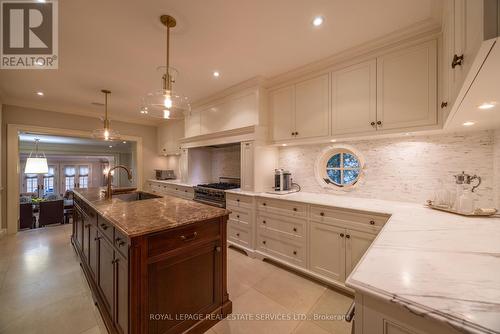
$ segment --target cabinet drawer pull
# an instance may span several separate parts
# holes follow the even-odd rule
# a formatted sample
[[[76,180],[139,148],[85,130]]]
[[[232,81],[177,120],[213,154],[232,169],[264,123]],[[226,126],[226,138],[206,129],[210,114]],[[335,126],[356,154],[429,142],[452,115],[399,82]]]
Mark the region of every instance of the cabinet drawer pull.
[[[320,216],[324,216],[325,215],[324,212],[320,212]]]
[[[297,232],[297,228],[295,226],[293,229],[294,232]]]
[[[237,202],[241,202],[240,201],[239,197],[238,199],[236,199]]]
[[[194,240],[197,236],[198,235],[197,232],[193,232],[192,234],[188,236],[183,235],[182,234],[180,238],[184,241],[189,241]]]
[[[118,245],[118,247],[123,247],[121,246],[125,245],[125,241],[121,240],[121,238],[116,238],[116,242]]]
[[[346,237],[348,240],[350,237],[350,235],[347,234]]]
[[[238,214],[237,216],[238,220],[240,217]]]
[[[463,63],[464,56],[463,54],[459,56],[456,53],[453,58],[452,63],[451,65],[453,69],[457,66],[462,66],[462,61]]]
[[[375,127],[376,123],[372,121],[370,124],[372,127]]]
[[[100,225],[103,230],[107,230],[108,226],[106,224],[102,224]]]
[[[369,223],[371,225],[375,225],[375,221],[374,220],[370,220]]]
[[[340,233],[340,237],[343,238],[344,236],[344,234],[342,233]]]
[[[380,126],[382,125],[382,121],[377,121],[377,125]]]

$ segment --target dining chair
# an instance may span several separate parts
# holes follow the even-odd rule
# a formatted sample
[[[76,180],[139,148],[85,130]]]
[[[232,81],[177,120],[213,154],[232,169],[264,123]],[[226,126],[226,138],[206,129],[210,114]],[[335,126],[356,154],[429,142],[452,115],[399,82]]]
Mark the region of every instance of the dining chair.
[[[48,225],[57,223],[62,224],[64,223],[64,203],[63,198],[59,200],[49,201],[44,201],[40,202],[39,225],[40,227]]]
[[[36,218],[33,214],[33,207],[30,201],[27,203],[21,203],[20,206],[20,217],[19,228],[20,230],[25,229],[31,229],[35,227],[36,219]]]

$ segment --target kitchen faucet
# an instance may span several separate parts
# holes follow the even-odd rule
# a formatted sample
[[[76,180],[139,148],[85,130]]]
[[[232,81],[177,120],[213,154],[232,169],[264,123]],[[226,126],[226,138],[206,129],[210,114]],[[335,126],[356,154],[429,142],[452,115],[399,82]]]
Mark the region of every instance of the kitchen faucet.
[[[105,192],[105,199],[111,199],[112,197],[112,187],[111,189],[112,179],[113,177],[111,173],[112,173],[112,171],[118,168],[122,168],[127,172],[129,181],[132,181],[132,176],[131,172],[128,167],[127,167],[123,165],[117,165],[111,168],[110,168],[107,174],[107,188]]]

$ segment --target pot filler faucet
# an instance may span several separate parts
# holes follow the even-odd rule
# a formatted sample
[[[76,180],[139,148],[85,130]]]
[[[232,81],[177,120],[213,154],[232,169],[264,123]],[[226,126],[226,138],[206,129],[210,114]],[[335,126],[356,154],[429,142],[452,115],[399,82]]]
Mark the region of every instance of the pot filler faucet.
[[[132,176],[131,172],[128,167],[127,167],[123,165],[118,165],[111,168],[110,168],[107,174],[107,188],[105,192],[105,199],[111,199],[112,197],[112,187],[111,189],[112,179],[113,177],[111,173],[112,173],[112,171],[118,168],[122,168],[123,169],[127,172],[129,181],[132,181]]]

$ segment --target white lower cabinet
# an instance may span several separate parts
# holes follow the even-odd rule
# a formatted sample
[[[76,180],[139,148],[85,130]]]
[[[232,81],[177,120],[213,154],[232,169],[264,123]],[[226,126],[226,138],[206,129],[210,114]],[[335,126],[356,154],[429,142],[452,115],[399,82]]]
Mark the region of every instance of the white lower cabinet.
[[[319,274],[341,282],[345,280],[346,263],[345,248],[345,241],[344,237],[346,229],[314,222],[310,222],[310,269]]]
[[[354,268],[371,244],[375,238],[376,234],[369,233],[353,230],[346,230],[346,258],[345,256],[346,261],[345,265],[346,271],[346,279]]]
[[[254,244],[255,224],[255,204],[254,197],[238,194],[226,193],[226,208],[231,211],[228,222],[227,233],[227,238],[229,244],[245,251],[250,256],[252,256],[255,248]]]
[[[178,197],[186,199],[194,199],[194,191],[192,187],[188,186],[162,182],[160,181],[151,180],[147,182],[147,187],[150,192],[161,195],[169,195]]]

